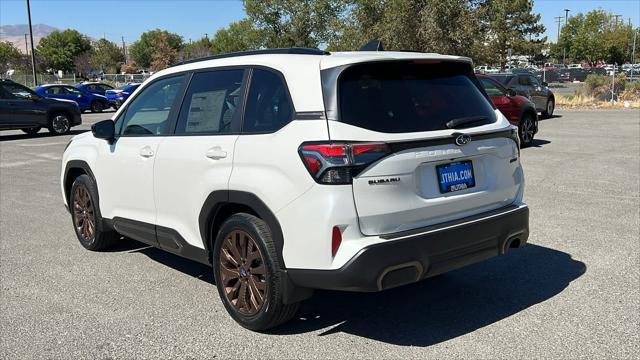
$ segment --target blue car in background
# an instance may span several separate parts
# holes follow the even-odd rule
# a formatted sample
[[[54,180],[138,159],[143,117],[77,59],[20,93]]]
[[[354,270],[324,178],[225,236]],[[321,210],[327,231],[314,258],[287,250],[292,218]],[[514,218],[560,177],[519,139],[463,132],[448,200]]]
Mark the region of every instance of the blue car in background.
[[[142,83],[130,83],[132,84],[123,85],[117,89],[111,90],[107,90],[105,95],[111,105],[114,109],[118,109],[124,102]]]
[[[82,91],[91,93],[95,94],[99,94],[105,96],[105,92],[108,90],[112,90],[115,88],[111,86],[110,85],[98,82],[84,82],[79,84],[75,85],[76,88]]]
[[[51,98],[76,101],[81,111],[89,110],[95,113],[100,112],[105,109],[109,108],[109,102],[105,96],[86,92],[69,85],[57,84],[53,84],[49,85],[44,85],[36,87],[33,90],[38,94],[44,97]]]

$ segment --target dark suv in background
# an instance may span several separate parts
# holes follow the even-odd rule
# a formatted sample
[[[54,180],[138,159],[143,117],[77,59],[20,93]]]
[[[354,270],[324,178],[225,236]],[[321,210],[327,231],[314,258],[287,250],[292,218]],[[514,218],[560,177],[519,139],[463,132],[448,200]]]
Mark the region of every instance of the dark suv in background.
[[[545,82],[540,82],[533,74],[526,72],[522,73],[507,73],[487,74],[492,78],[500,82],[505,88],[514,90],[516,94],[524,96],[531,100],[535,105],[537,111],[541,113],[543,117],[552,117],[555,107],[555,98],[553,92],[548,88],[548,84]]]
[[[36,134],[41,128],[46,127],[52,134],[61,135],[67,133],[74,126],[81,125],[81,115],[79,107],[74,101],[46,98],[39,95],[30,89],[22,85],[10,80],[0,80],[0,130],[14,130],[19,129],[28,134]]]

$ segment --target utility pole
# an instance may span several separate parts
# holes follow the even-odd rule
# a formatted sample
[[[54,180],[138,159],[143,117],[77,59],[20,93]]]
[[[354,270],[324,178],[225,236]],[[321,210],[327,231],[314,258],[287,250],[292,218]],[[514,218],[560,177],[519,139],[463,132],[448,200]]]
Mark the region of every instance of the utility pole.
[[[31,49],[32,71],[34,87],[38,85],[37,81],[36,70],[35,60],[34,45],[33,40],[32,25],[30,9],[30,1],[26,0],[27,4],[28,21],[29,25],[29,32],[31,43]]]
[[[557,42],[559,42],[560,38],[560,28],[562,17],[560,16],[555,17],[554,18],[556,21],[558,26],[557,29]]]
[[[29,55],[28,46],[27,35],[29,35],[25,33],[24,35],[25,45],[25,54],[28,58]],[[24,84],[27,84],[28,79],[26,70],[24,76]]]
[[[124,38],[124,36],[121,37],[122,41],[122,46],[123,52],[125,59],[125,64],[127,61],[127,54]]]
[[[568,23],[568,14],[570,10],[571,9],[564,9],[565,13],[565,27]],[[565,46],[563,48],[563,64],[566,64],[566,43]]]

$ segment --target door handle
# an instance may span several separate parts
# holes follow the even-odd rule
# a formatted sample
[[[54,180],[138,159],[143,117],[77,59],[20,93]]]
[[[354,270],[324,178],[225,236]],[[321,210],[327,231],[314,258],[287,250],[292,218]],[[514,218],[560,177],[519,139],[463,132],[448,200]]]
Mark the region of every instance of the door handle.
[[[141,157],[148,158],[154,156],[154,152],[152,148],[148,146],[144,146],[146,147],[141,148],[139,153]]]
[[[211,159],[216,160],[222,159],[227,157],[227,152],[222,150],[221,147],[217,146],[212,148],[211,148],[207,151],[205,155],[206,157]]]

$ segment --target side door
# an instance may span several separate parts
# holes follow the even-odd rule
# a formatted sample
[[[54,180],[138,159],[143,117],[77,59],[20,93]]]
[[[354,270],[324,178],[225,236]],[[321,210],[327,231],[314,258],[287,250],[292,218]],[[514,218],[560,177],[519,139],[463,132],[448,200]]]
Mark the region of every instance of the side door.
[[[64,86],[63,88],[66,94],[67,94],[67,98],[71,100],[76,101],[81,109],[85,109],[90,107],[90,101],[91,99],[89,95],[71,86]]]
[[[176,231],[185,242],[197,247],[204,248],[198,220],[201,209],[209,194],[218,190],[227,190],[232,169],[234,148],[240,129],[245,78],[247,71],[242,68],[227,68],[219,70],[206,70],[193,73],[178,115],[174,133],[162,141],[158,150],[154,171],[155,202],[157,207],[158,240],[160,247],[169,251],[178,252],[181,248],[176,239]]]
[[[29,89],[21,85],[13,83],[6,83],[1,85],[2,87],[0,98],[0,126],[7,128],[11,128],[31,126],[43,126],[46,122],[46,108],[39,103],[40,96],[34,93]]]
[[[183,90],[186,75],[180,74],[157,79],[146,86],[127,107],[120,112],[115,125],[116,140],[111,144],[105,142],[98,149],[98,154],[94,171],[96,176],[102,217],[113,219],[115,228],[124,235],[146,243],[155,244],[156,205],[154,200],[153,171],[159,144],[168,133],[178,111],[180,95]]]
[[[517,77],[517,81],[516,90],[518,94],[526,97],[531,99],[532,84],[530,79],[528,75],[518,75]]]
[[[544,110],[546,106],[546,94],[542,86],[536,77],[532,76],[528,76],[532,85],[531,95],[531,99],[534,103],[538,111]]]
[[[514,104],[511,98],[507,94],[506,89],[502,88],[502,86],[498,85],[496,81],[484,77],[479,79],[485,91],[490,98],[493,103],[502,113],[510,122],[518,122],[519,110]]]

